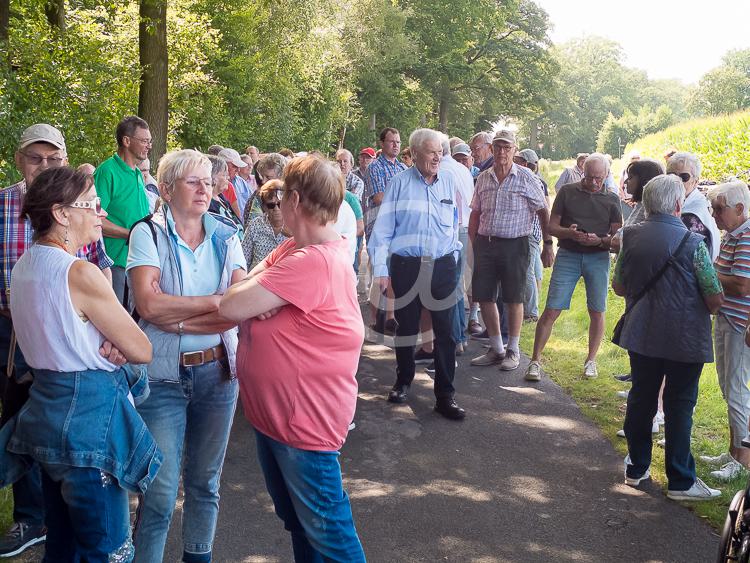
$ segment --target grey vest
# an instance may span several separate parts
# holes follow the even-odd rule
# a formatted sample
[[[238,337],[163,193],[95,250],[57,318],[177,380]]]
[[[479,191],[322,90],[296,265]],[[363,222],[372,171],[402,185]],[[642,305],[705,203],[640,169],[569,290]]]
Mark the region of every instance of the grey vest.
[[[178,382],[180,363],[180,335],[164,332],[144,319],[140,319],[138,324],[151,341],[153,349],[153,360],[147,367],[149,380]],[[178,296],[182,295],[182,277],[177,257],[176,247],[166,219],[166,205],[163,205],[158,213],[154,214],[151,220],[156,237],[157,250],[160,262],[160,288],[163,293]],[[236,236],[237,229],[224,221],[221,217],[214,215],[219,223],[211,239],[218,261],[222,268],[222,272],[217,292],[222,293],[229,287],[232,275],[232,265],[228,255],[228,246],[231,239]],[[226,349],[232,378],[236,378],[236,352],[238,341],[238,329],[235,327],[221,334],[221,339]],[[130,310],[134,308],[134,294],[130,292]],[[128,282],[132,287],[132,282],[129,275]]]
[[[703,236],[691,234],[673,264],[626,316],[619,344],[623,348],[645,356],[689,363],[708,363],[713,361],[710,314],[703,300],[693,266],[694,253]],[[648,282],[676,249],[687,229],[679,218],[663,214],[650,215],[644,222],[623,228],[621,267],[622,281],[627,290],[626,303],[630,304],[633,298]]]

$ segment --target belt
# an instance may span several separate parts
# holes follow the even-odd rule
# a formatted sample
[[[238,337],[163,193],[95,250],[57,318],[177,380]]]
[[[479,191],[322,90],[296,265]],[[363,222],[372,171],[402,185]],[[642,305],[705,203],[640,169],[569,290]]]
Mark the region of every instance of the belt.
[[[418,256],[414,257],[410,256],[405,256],[394,254],[391,257],[391,259],[396,258],[406,262],[434,263],[454,257],[454,251],[437,258],[429,256]]]
[[[226,351],[224,345],[221,344],[206,350],[182,353],[180,355],[180,365],[184,367],[192,367],[199,366],[212,361],[221,359],[226,356]]]

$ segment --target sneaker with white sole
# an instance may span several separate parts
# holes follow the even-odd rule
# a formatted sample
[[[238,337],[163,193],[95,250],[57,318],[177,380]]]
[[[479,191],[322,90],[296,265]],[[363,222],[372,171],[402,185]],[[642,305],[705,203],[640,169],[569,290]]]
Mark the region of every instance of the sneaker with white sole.
[[[717,456],[712,456],[704,455],[698,456],[700,461],[710,465],[719,467],[731,462],[736,461],[729,452],[724,452]]]
[[[637,487],[642,481],[650,478],[650,469],[647,469],[645,473],[640,477],[636,478],[630,477],[625,472],[625,484],[633,487]]]
[[[668,490],[667,497],[673,500],[692,501],[709,500],[721,496],[721,491],[719,490],[708,487],[700,478],[697,477],[692,487],[687,490],[679,491]]]
[[[505,356],[500,365],[500,370],[506,371],[510,371],[514,370],[518,368],[520,363],[519,353],[516,351],[511,349],[507,349]]]
[[[494,349],[490,348],[486,353],[480,356],[473,358],[470,362],[471,365],[476,366],[484,366],[498,364],[502,362],[506,355],[505,353],[497,353]]]
[[[595,360],[587,360],[584,365],[584,369],[583,373],[584,377],[591,379],[598,377],[598,372]]]
[[[541,367],[540,362],[536,361],[531,361],[528,366],[525,374],[524,379],[527,381],[537,382],[541,380]]]
[[[662,411],[657,411],[656,416],[655,414],[654,422],[661,426],[665,425],[665,419],[664,412]]]
[[[629,394],[629,390],[622,390],[616,392],[616,395],[618,398],[627,399]]]
[[[658,423],[654,421],[652,424],[652,434],[658,434],[659,432],[659,427]],[[625,433],[624,429],[620,429],[622,430],[618,430],[616,434],[618,437],[625,438]]]
[[[2,538],[0,538],[0,557],[3,558],[16,556],[32,546],[46,541],[46,534],[47,530],[44,526],[34,525],[19,522],[13,524]]]
[[[738,477],[744,474],[746,470],[742,464],[734,460],[732,460],[722,466],[719,470],[711,471],[710,475],[715,478],[722,481],[728,481]]]

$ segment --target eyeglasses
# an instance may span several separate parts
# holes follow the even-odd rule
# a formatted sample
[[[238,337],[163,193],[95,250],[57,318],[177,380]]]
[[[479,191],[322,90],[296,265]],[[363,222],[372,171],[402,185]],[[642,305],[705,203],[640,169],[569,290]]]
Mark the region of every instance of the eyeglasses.
[[[601,183],[605,181],[606,177],[602,176],[594,176],[584,175],[584,178],[592,181],[596,183]]]
[[[205,188],[210,190],[213,186],[213,182],[211,178],[200,178],[191,176],[183,179],[186,185],[192,189],[197,190],[202,184]]]
[[[31,154],[23,152],[21,153],[27,162],[32,165],[39,165],[43,162],[46,162],[49,167],[54,168],[62,166],[64,158],[56,156],[43,157],[43,156],[36,154]]]
[[[84,209],[90,209],[94,210],[97,214],[101,214],[102,210],[101,201],[99,197],[97,197],[91,200],[77,201],[70,204],[69,207]]]
[[[724,206],[718,205],[720,206],[713,206],[713,204],[710,208],[711,215],[714,216],[722,214],[728,207],[729,206]]]
[[[264,204],[267,209],[276,209],[277,207],[280,208],[280,202],[269,202],[271,203],[266,203]]]
[[[147,146],[151,146],[154,144],[153,143],[152,139],[142,139],[137,137],[131,136],[130,138],[138,141],[143,144]]]
[[[493,144],[492,146],[494,151],[495,150],[499,152],[508,152],[515,151],[516,146],[510,145]]]
[[[673,175],[674,175],[680,178],[683,183],[687,182],[692,178],[691,174],[690,174],[686,172],[680,173],[671,172],[668,174]]]

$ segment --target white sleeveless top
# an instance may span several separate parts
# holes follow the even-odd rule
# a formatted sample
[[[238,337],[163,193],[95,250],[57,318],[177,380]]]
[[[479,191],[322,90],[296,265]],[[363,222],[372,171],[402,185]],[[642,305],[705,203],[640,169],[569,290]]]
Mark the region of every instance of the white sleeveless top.
[[[105,338],[90,321],[83,321],[73,306],[70,295],[68,274],[73,262],[80,260],[59,248],[33,244],[22,256],[12,270],[11,279],[10,308],[18,344],[28,364],[33,368],[64,372],[73,372],[95,369],[114,371],[119,368],[101,356],[98,350]]]

